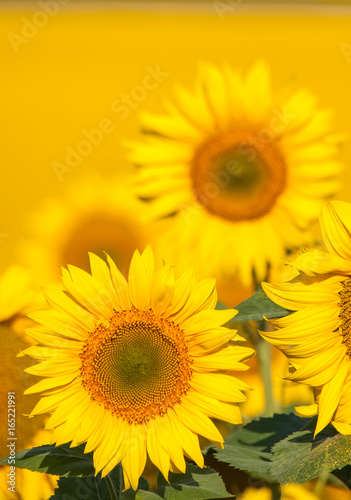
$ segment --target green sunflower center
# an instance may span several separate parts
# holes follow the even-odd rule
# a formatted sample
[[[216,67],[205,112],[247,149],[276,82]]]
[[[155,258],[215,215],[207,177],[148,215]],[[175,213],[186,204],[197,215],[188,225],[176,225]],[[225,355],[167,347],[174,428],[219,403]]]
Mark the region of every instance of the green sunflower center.
[[[210,213],[232,221],[250,220],[262,217],[271,210],[279,196],[285,188],[286,172],[285,163],[274,141],[262,143],[253,134],[246,131],[240,132],[236,131],[212,137],[201,145],[196,151],[192,161],[191,172],[193,190],[198,201]]]
[[[116,312],[107,326],[99,326],[90,334],[81,354],[82,362],[81,371],[82,383],[93,399],[104,405],[106,409],[132,423],[140,423],[166,413],[169,408],[174,406],[188,390],[191,376],[191,362],[183,332],[174,324],[162,318],[156,318],[152,311],[140,311],[134,309],[129,311]]]
[[[348,279],[343,282],[342,281],[343,287],[339,294],[341,298],[339,303],[340,311],[339,315],[341,319],[341,329],[343,337],[343,342],[345,343],[348,356],[351,358],[351,279]]]

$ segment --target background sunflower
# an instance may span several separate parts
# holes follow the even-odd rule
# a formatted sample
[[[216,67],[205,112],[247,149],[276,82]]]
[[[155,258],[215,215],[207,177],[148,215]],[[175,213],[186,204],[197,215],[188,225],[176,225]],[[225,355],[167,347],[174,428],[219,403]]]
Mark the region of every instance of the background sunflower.
[[[3,402],[7,401],[7,395],[8,391],[14,392],[15,396],[16,451],[46,444],[51,440],[51,432],[43,430],[44,424],[44,418],[28,421],[27,417],[32,407],[38,400],[37,396],[25,397],[23,393],[34,380],[31,376],[22,371],[33,363],[29,358],[16,358],[17,354],[34,343],[30,337],[25,333],[25,328],[33,326],[34,322],[24,315],[39,307],[44,307],[45,303],[38,288],[34,286],[34,278],[28,270],[15,265],[7,269],[0,279],[0,295],[1,299],[0,314],[0,349],[1,353],[0,374],[1,383],[0,390],[0,397]],[[16,493],[8,491],[7,476],[9,469],[3,465],[0,469],[0,499],[5,500],[15,498],[19,500],[29,498],[36,500],[46,500],[53,492],[57,482],[55,477],[26,470],[16,469]],[[7,413],[4,408],[0,413],[0,424],[5,434],[7,427]],[[8,439],[1,439],[1,457],[8,456]],[[3,408],[7,407],[4,402]]]
[[[144,141],[131,145],[130,159],[142,168],[136,182],[136,193],[150,201],[144,208],[150,219],[158,219],[176,213],[176,217],[169,219],[169,226],[160,242],[163,253],[176,265],[195,263],[198,271],[222,279],[239,277],[245,286],[249,286],[264,279],[270,280],[270,269],[279,268],[286,251],[311,243],[314,237],[311,227],[318,217],[321,205],[338,191],[341,166],[335,158],[340,146],[340,137],[330,134],[331,120],[330,111],[316,108],[316,98],[305,90],[295,90],[280,98],[273,91],[268,64],[259,60],[245,76],[229,66],[217,67],[205,64],[200,68],[193,90],[189,91],[179,84],[176,88],[177,98],[175,104],[167,102],[165,115],[142,114],[142,123],[145,130]]]
[[[17,247],[27,229],[26,213],[38,209],[49,196],[64,198],[67,187],[96,170],[105,176],[117,171],[132,173],[132,167],[126,159],[120,139],[137,139],[139,129],[138,113],[143,110],[161,113],[161,101],[171,94],[175,83],[181,81],[187,89],[192,87],[200,58],[216,65],[226,62],[246,72],[260,56],[270,62],[276,88],[284,88],[287,83],[304,85],[320,98],[320,107],[331,106],[335,111],[335,122],[341,131],[348,131],[350,111],[349,89],[351,81],[350,60],[350,8],[346,5],[312,6],[295,2],[287,7],[280,2],[273,7],[244,1],[219,16],[214,1],[194,7],[193,11],[182,2],[169,5],[161,1],[153,11],[146,3],[129,3],[130,8],[117,2],[80,2],[73,0],[64,5],[40,28],[29,31],[33,16],[40,10],[36,2],[1,2],[0,31],[1,35],[0,52],[6,78],[1,81],[2,111],[2,179],[1,214],[7,213],[0,225],[0,267],[13,262]],[[105,126],[102,140],[95,138],[96,147],[91,141],[91,152],[77,159],[74,153],[92,130],[99,129],[103,119],[111,120],[110,128]],[[54,161],[65,165],[69,152],[70,170],[62,174],[61,183],[53,168]],[[147,80],[154,88],[143,93],[143,79],[158,69],[162,73],[158,80]],[[340,199],[350,199],[348,188],[349,168],[343,175]],[[347,143],[340,158],[347,166],[351,159],[351,145]],[[9,38],[10,33],[25,38],[16,52]],[[126,106],[124,114],[115,111],[121,105]],[[123,96],[129,96],[131,105],[122,102]]]
[[[46,199],[39,210],[28,218],[26,237],[20,245],[21,260],[31,269],[38,282],[43,286],[50,282],[60,281],[60,266],[71,264],[89,271],[89,261],[88,252],[91,251],[103,257],[105,251],[117,262],[122,272],[127,274],[131,258],[136,248],[142,249],[154,238],[152,225],[145,227],[140,221],[143,204],[134,197],[129,185],[129,181],[118,176],[104,178],[96,173],[78,182],[72,182],[63,199],[59,197]]]

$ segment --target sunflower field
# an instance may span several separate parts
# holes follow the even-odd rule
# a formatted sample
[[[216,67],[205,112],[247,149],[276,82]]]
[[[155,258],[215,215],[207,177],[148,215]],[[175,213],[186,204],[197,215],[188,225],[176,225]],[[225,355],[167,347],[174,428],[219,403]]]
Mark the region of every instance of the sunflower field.
[[[0,500],[280,500],[351,500],[351,0],[324,1],[286,0],[136,1],[102,0],[0,0],[2,143],[0,253],[0,329],[1,419]]]

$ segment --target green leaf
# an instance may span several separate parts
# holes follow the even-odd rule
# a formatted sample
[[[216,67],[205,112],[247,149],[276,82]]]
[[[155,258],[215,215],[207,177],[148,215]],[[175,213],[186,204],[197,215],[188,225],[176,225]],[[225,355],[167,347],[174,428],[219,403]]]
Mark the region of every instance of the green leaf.
[[[121,464],[119,464],[105,477],[101,479],[101,472],[96,476],[77,478],[79,477],[62,477],[59,479],[58,486],[55,490],[55,494],[49,500],[72,500],[76,499],[109,500],[111,496],[110,494],[108,482],[109,482],[115,493],[118,498],[123,487],[123,480]],[[136,497],[136,492],[130,489],[122,493],[122,500],[134,500]],[[138,488],[140,491],[149,489],[148,481],[145,478],[141,477],[139,481]],[[122,485],[120,485],[120,481],[122,481]]]
[[[122,493],[122,500],[159,500],[160,498],[168,500],[207,500],[221,498],[227,499],[230,495],[226,490],[222,480],[216,472],[209,468],[201,469],[193,465],[187,464],[186,472],[183,474],[169,473],[169,483],[159,471],[157,478],[157,489],[151,492],[140,490],[136,491],[130,490]]]
[[[160,498],[168,500],[195,500],[226,499],[231,496],[226,490],[222,480],[216,472],[209,468],[201,469],[193,465],[187,464],[186,472],[183,474],[169,473],[169,484],[159,471],[157,478],[157,489],[151,492],[140,490],[136,492],[129,490],[122,495],[123,500],[159,500]]]
[[[94,476],[95,472],[93,464],[93,457],[92,453],[84,454],[84,444],[70,449],[69,443],[60,446],[46,445],[21,451],[16,454],[16,467],[33,471],[63,476],[74,476],[78,477],[85,476]],[[7,457],[0,461],[0,465],[7,465]]]
[[[263,315],[267,318],[280,318],[292,312],[276,304],[267,297],[262,290],[257,291],[250,297],[233,308],[239,311],[232,321],[236,322],[240,321],[257,320],[264,320]]]
[[[224,484],[217,472],[210,468],[205,468],[201,469],[196,466],[188,464],[184,474],[169,473],[169,484],[161,485],[156,491],[162,498],[170,500],[183,500],[191,498],[193,500],[203,500],[228,497],[228,493],[225,488]]]
[[[49,500],[87,500],[85,499],[94,500],[110,500],[110,493],[106,481],[102,479],[100,474],[95,477],[86,477],[82,478],[74,477],[61,477],[58,482],[58,486],[55,490],[54,495],[51,496]]]
[[[334,477],[330,476],[329,480],[333,480],[334,478],[338,478],[334,481],[339,481],[343,483],[347,486],[348,489],[351,489],[351,465],[344,466],[341,470],[335,469],[332,473]]]
[[[261,479],[270,482],[276,482],[270,473],[272,454],[268,452],[262,452],[256,449],[247,447],[231,445],[226,445],[216,457],[220,461],[228,463],[238,469],[248,472],[252,477]]]
[[[148,491],[140,490],[135,491],[131,489],[128,490],[122,493],[122,500],[159,500],[160,496],[153,492]]]
[[[117,498],[120,498],[122,490],[123,490],[124,486],[123,473],[122,464],[118,463],[116,467],[104,478],[107,482],[110,490],[113,490],[114,493]]]
[[[159,500],[160,498],[172,500],[207,500],[219,498],[228,498],[229,494],[226,491],[222,481],[217,474],[211,469],[200,469],[194,466],[188,465],[187,470],[185,474],[176,474],[170,473],[169,483],[163,479],[157,479],[160,481],[158,489],[152,492],[147,491],[143,489],[134,490],[130,489],[122,493],[122,500]],[[110,500],[110,495],[106,480],[101,478],[101,473],[95,477],[73,478],[60,478],[58,485],[54,495],[50,497],[50,500]],[[147,481],[142,477],[137,488],[144,488],[148,487]]]
[[[300,484],[321,475],[324,471],[332,471],[336,469],[341,469],[351,462],[351,436],[340,435],[331,425],[328,426],[313,439],[314,430],[309,424],[304,430],[294,433],[273,447],[274,456],[271,470],[272,474],[278,482],[283,483],[294,482]]]
[[[252,477],[264,480],[268,482],[277,482],[271,473],[271,461],[273,458],[271,451],[272,446],[291,433],[303,427],[306,423],[306,419],[301,418],[293,414],[277,414],[270,418],[263,417],[257,420],[252,421],[234,433],[231,437],[227,438],[223,449],[211,450],[219,461],[225,462],[233,466],[250,474]]]
[[[147,480],[143,477],[140,477],[138,487],[138,491],[135,491],[131,488],[127,490],[122,493],[122,500],[134,500],[138,499],[141,500],[151,498],[156,498],[158,497],[152,494],[152,493],[148,491],[149,489],[149,484]],[[147,493],[149,495],[144,496],[143,493]]]

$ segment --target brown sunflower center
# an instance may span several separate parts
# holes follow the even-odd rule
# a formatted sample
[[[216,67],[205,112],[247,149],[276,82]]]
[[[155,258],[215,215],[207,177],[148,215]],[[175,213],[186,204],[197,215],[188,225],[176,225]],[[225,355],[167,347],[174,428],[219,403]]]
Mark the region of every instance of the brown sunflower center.
[[[236,131],[214,136],[200,145],[196,151],[192,160],[191,171],[193,190],[198,201],[209,212],[222,218],[232,221],[250,220],[260,218],[270,211],[285,187],[286,177],[286,166],[275,140],[263,141],[258,135],[248,131]]]
[[[343,286],[342,290],[339,293],[341,299],[339,303],[340,311],[339,315],[341,319],[341,328],[343,337],[343,341],[346,346],[348,356],[351,358],[351,279],[348,279],[342,282]]]
[[[82,364],[81,369],[82,384],[90,394],[92,399],[104,405],[105,409],[131,423],[140,423],[166,413],[169,408],[173,407],[190,388],[189,383],[192,374],[191,363],[184,334],[177,325],[163,318],[156,317],[151,310],[143,311],[134,309],[115,313],[107,326],[98,326],[89,336],[81,353]]]

